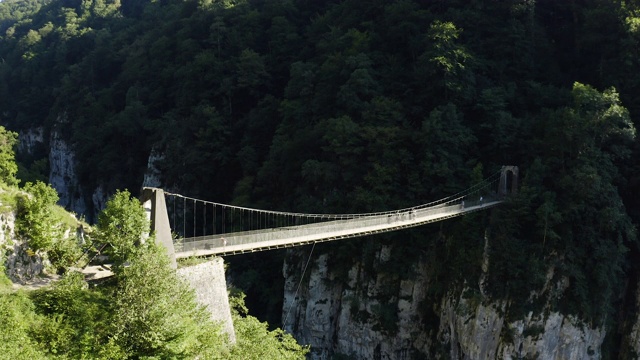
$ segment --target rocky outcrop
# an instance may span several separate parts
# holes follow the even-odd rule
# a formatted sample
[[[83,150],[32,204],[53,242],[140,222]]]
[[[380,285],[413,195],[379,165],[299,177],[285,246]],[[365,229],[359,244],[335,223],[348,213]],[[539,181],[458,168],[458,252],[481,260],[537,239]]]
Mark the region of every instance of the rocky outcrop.
[[[41,127],[37,127],[20,132],[18,138],[18,152],[23,153],[29,154],[33,154],[36,150],[44,145],[44,129]]]
[[[22,131],[19,135],[18,152],[31,155],[48,156],[49,164],[49,171],[48,182],[57,191],[59,198],[58,204],[62,206],[69,211],[84,216],[91,221],[103,207],[106,200],[106,195],[101,185],[92,191],[80,185],[77,174],[77,164],[72,147],[56,129],[51,130],[49,137],[45,139],[45,131],[43,127],[38,127]],[[64,125],[68,123],[67,114],[61,114],[56,123]]]
[[[93,219],[97,219],[98,214],[106,205],[108,198],[108,194],[104,189],[103,185],[99,185],[93,192],[91,196],[91,202],[93,209]]]
[[[390,246],[381,246],[376,254],[373,266],[368,268],[357,262],[350,268],[346,281],[338,281],[328,262],[328,255],[324,254],[315,258],[303,281],[299,282],[305,260],[290,256],[284,267],[285,283],[283,314],[284,328],[293,334],[300,343],[311,345],[311,359],[329,359],[340,355],[355,359],[517,359],[528,358],[551,359],[600,359],[600,351],[606,332],[605,328],[592,327],[577,318],[552,311],[549,304],[535,313],[531,312],[520,318],[515,318],[509,311],[509,301],[488,299],[483,293],[484,276],[480,276],[480,284],[466,286],[461,289],[450,289],[441,300],[429,301],[427,294],[432,282],[426,274],[429,264],[421,261],[413,265],[414,276],[403,278],[370,270],[384,268],[389,260]],[[562,291],[564,284],[549,284],[544,287]],[[540,292],[552,297],[558,294],[544,289]],[[550,270],[549,282],[553,276]]]
[[[93,189],[89,189],[79,183],[77,172],[77,164],[74,151],[72,147],[59,132],[53,129],[47,141],[45,141],[45,130],[41,127],[21,131],[19,135],[19,142],[18,149],[20,153],[31,154],[38,151],[43,151],[43,146],[49,146],[44,151],[48,154],[49,166],[49,183],[58,192],[59,198],[58,204],[75,213],[86,217],[89,222],[97,218],[97,214],[104,208],[109,195],[101,183]],[[161,187],[161,174],[155,165],[157,161],[162,161],[163,155],[155,149],[150,154],[142,185],[144,187]],[[58,117],[58,124],[64,124],[69,123],[65,113]]]
[[[154,148],[151,152],[148,159],[147,168],[144,175],[142,187],[161,187],[161,171],[157,168],[156,163],[162,161],[164,157],[158,150]]]
[[[628,336],[627,335],[623,344],[625,351],[629,353],[626,358],[639,358],[640,354],[640,284],[637,284],[637,287],[635,291],[634,302],[634,308],[637,310],[632,319],[630,319],[630,323],[626,324],[630,330]]]
[[[71,148],[67,143],[55,130],[51,135],[50,142],[49,161],[50,167],[49,182],[54,189],[58,192],[59,198],[59,204],[69,210],[79,214],[87,214],[89,208],[82,195],[83,191],[79,184],[76,172],[76,165],[75,156]]]
[[[7,275],[14,283],[23,284],[31,282],[43,273],[49,264],[48,260],[40,254],[30,251],[26,242],[17,238],[15,231],[15,215],[13,211],[7,211],[0,214],[0,253],[5,254],[0,259],[4,260],[4,267]]]
[[[451,359],[539,359],[560,360],[601,359],[600,348],[606,333],[603,329],[591,327],[572,316],[565,316],[557,312],[535,315],[530,312],[525,318],[507,323],[505,319],[506,302],[502,301],[487,303],[474,303],[473,299],[458,298],[456,301],[450,298],[443,301],[440,316],[439,340],[450,349],[449,354]]]
[[[342,302],[342,290],[340,286],[331,286],[332,277],[326,265],[327,255],[319,256],[310,274],[309,279],[302,293],[297,293],[297,279],[293,276],[286,275],[295,270],[289,268],[290,264],[285,263],[284,272],[287,278],[283,303],[283,319],[284,329],[295,334],[302,343],[311,346],[311,358],[316,359],[329,358],[333,351],[333,343],[339,328],[338,319]]]
[[[32,252],[27,245],[26,242],[14,242],[13,244],[6,247],[5,255],[6,259],[5,263],[6,273],[10,280],[19,284],[26,284],[34,280],[38,277],[44,274],[46,269],[50,264],[47,259],[37,253]]]
[[[98,185],[95,189],[89,191],[80,184],[77,176],[75,154],[70,145],[62,138],[58,132],[53,131],[50,138],[49,155],[50,171],[49,178],[49,182],[54,189],[58,192],[59,198],[58,204],[75,213],[86,216],[89,221],[97,218],[97,214],[103,209],[108,197],[102,185]],[[87,199],[84,194],[90,194]]]
[[[310,271],[308,281],[304,280],[304,286],[296,293],[298,282],[301,269],[289,263],[285,263],[284,271],[286,280],[283,313],[284,328],[295,336],[300,343],[311,345],[311,359],[329,359],[339,354],[357,359],[413,359],[420,353],[426,353],[430,345],[429,336],[423,325],[423,316],[419,309],[426,290],[425,283],[427,279],[421,278],[411,281],[394,278],[380,273],[372,278],[368,277],[362,265],[357,263],[349,272],[349,280],[345,283],[336,280],[335,276],[327,266],[328,255],[324,254],[318,257]],[[390,249],[382,246],[376,257],[376,266],[382,266],[387,262]]]
[[[49,182],[58,192],[60,199],[58,203],[68,210],[87,217],[90,221],[97,218],[97,214],[104,208],[109,195],[102,184],[100,184],[90,192],[79,183],[76,170],[77,166],[73,149],[56,131],[52,131],[50,142],[49,157],[50,167]],[[157,161],[162,160],[162,154],[154,150],[149,156],[147,168],[142,185],[144,187],[159,187],[161,184],[161,174],[155,165]],[[85,194],[91,195],[85,198]]]

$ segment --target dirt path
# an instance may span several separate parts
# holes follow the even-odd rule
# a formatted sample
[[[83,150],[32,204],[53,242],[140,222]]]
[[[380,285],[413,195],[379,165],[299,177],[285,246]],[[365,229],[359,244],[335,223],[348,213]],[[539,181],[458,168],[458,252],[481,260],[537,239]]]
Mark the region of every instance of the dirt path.
[[[31,291],[32,290],[36,290],[50,285],[62,277],[59,275],[42,275],[33,279],[20,283],[13,283],[12,287],[14,291],[21,290]],[[69,269],[83,273],[86,280],[95,280],[111,276],[113,275],[109,266],[110,265],[96,265],[94,266],[88,266],[83,269]]]
[[[27,281],[23,283],[13,283],[12,288],[17,291],[21,289],[29,291],[39,289],[43,287],[47,286],[56,281],[61,277],[58,275],[43,275]]]

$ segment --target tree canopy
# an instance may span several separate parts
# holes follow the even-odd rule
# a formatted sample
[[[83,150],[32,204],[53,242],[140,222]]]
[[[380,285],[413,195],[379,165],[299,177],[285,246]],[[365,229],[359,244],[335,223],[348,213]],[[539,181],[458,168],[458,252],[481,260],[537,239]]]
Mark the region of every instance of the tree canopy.
[[[116,273],[112,280],[90,287],[81,273],[68,269],[62,278],[50,286],[30,292],[14,291],[4,273],[4,267],[0,266],[0,318],[5,326],[0,329],[2,355],[17,359],[194,359],[261,359],[268,355],[284,359],[304,359],[307,349],[297,344],[293,337],[281,330],[269,331],[267,325],[248,315],[241,296],[235,300],[236,307],[244,310],[234,314],[234,324],[238,331],[238,344],[229,344],[221,325],[213,322],[207,309],[196,302],[195,292],[186,281],[177,275],[164,251],[152,241],[139,242],[141,234],[133,235],[132,230],[148,230],[142,207],[137,199],[132,199],[127,191],[119,191],[110,199],[100,217],[100,233],[96,241],[109,241],[116,249],[110,253],[120,262],[111,268]],[[31,187],[43,189],[48,188],[40,183]],[[41,196],[40,192],[34,191],[32,196]]]
[[[557,279],[570,279],[560,302],[565,312],[577,313],[594,322],[613,321],[626,277],[637,278],[638,245],[635,230],[640,222],[640,147],[634,130],[640,122],[639,5],[628,1],[420,1],[368,2],[353,0],[320,2],[243,0],[233,1],[172,0],[156,1],[79,0],[33,1],[6,0],[0,4],[0,121],[14,132],[39,126],[59,133],[73,146],[79,164],[78,173],[87,194],[99,184],[108,191],[139,188],[152,149],[162,156],[156,165],[166,186],[198,198],[276,210],[338,213],[389,210],[445,197],[468,187],[480,172],[491,173],[507,163],[521,166],[521,194],[489,219],[479,215],[468,221],[361,242],[332,244],[319,249],[334,254],[335,266],[347,268],[381,243],[394,241],[393,256],[408,262],[423,255],[435,257],[434,272],[452,286],[462,286],[479,273],[483,234],[478,224],[488,223],[492,239],[489,296],[528,301],[531,288],[540,285],[551,267]],[[244,271],[249,305],[274,313],[282,285],[274,284],[269,297],[257,286],[280,277],[281,254],[262,262],[265,271],[254,270],[250,257],[231,263],[231,272]],[[450,238],[445,247],[436,247],[431,239]],[[128,254],[115,238],[113,250]]]

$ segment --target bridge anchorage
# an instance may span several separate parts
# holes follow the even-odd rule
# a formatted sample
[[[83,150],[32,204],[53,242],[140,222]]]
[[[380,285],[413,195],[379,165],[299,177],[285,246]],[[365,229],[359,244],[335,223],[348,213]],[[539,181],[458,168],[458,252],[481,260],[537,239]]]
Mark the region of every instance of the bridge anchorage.
[[[156,242],[166,247],[174,266],[176,259],[194,256],[229,255],[289,247],[350,238],[405,229],[443,220],[473,212],[488,209],[503,202],[505,197],[516,192],[518,184],[518,166],[503,166],[501,170],[484,180],[457,194],[432,202],[411,207],[382,212],[351,214],[313,214],[256,209],[206,201],[164,191],[158,188],[143,188],[141,199],[151,221],[152,230],[156,235]]]

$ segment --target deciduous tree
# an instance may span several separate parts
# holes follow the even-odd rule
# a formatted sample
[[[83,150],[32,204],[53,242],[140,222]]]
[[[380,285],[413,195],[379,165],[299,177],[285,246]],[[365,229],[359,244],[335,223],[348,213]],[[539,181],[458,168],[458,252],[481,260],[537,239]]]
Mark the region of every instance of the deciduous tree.
[[[149,223],[139,200],[132,198],[128,190],[116,192],[107,203],[105,208],[99,215],[97,224],[98,240],[110,245],[108,252],[116,267],[123,265],[127,260],[138,252],[139,246],[144,236],[149,233]]]

